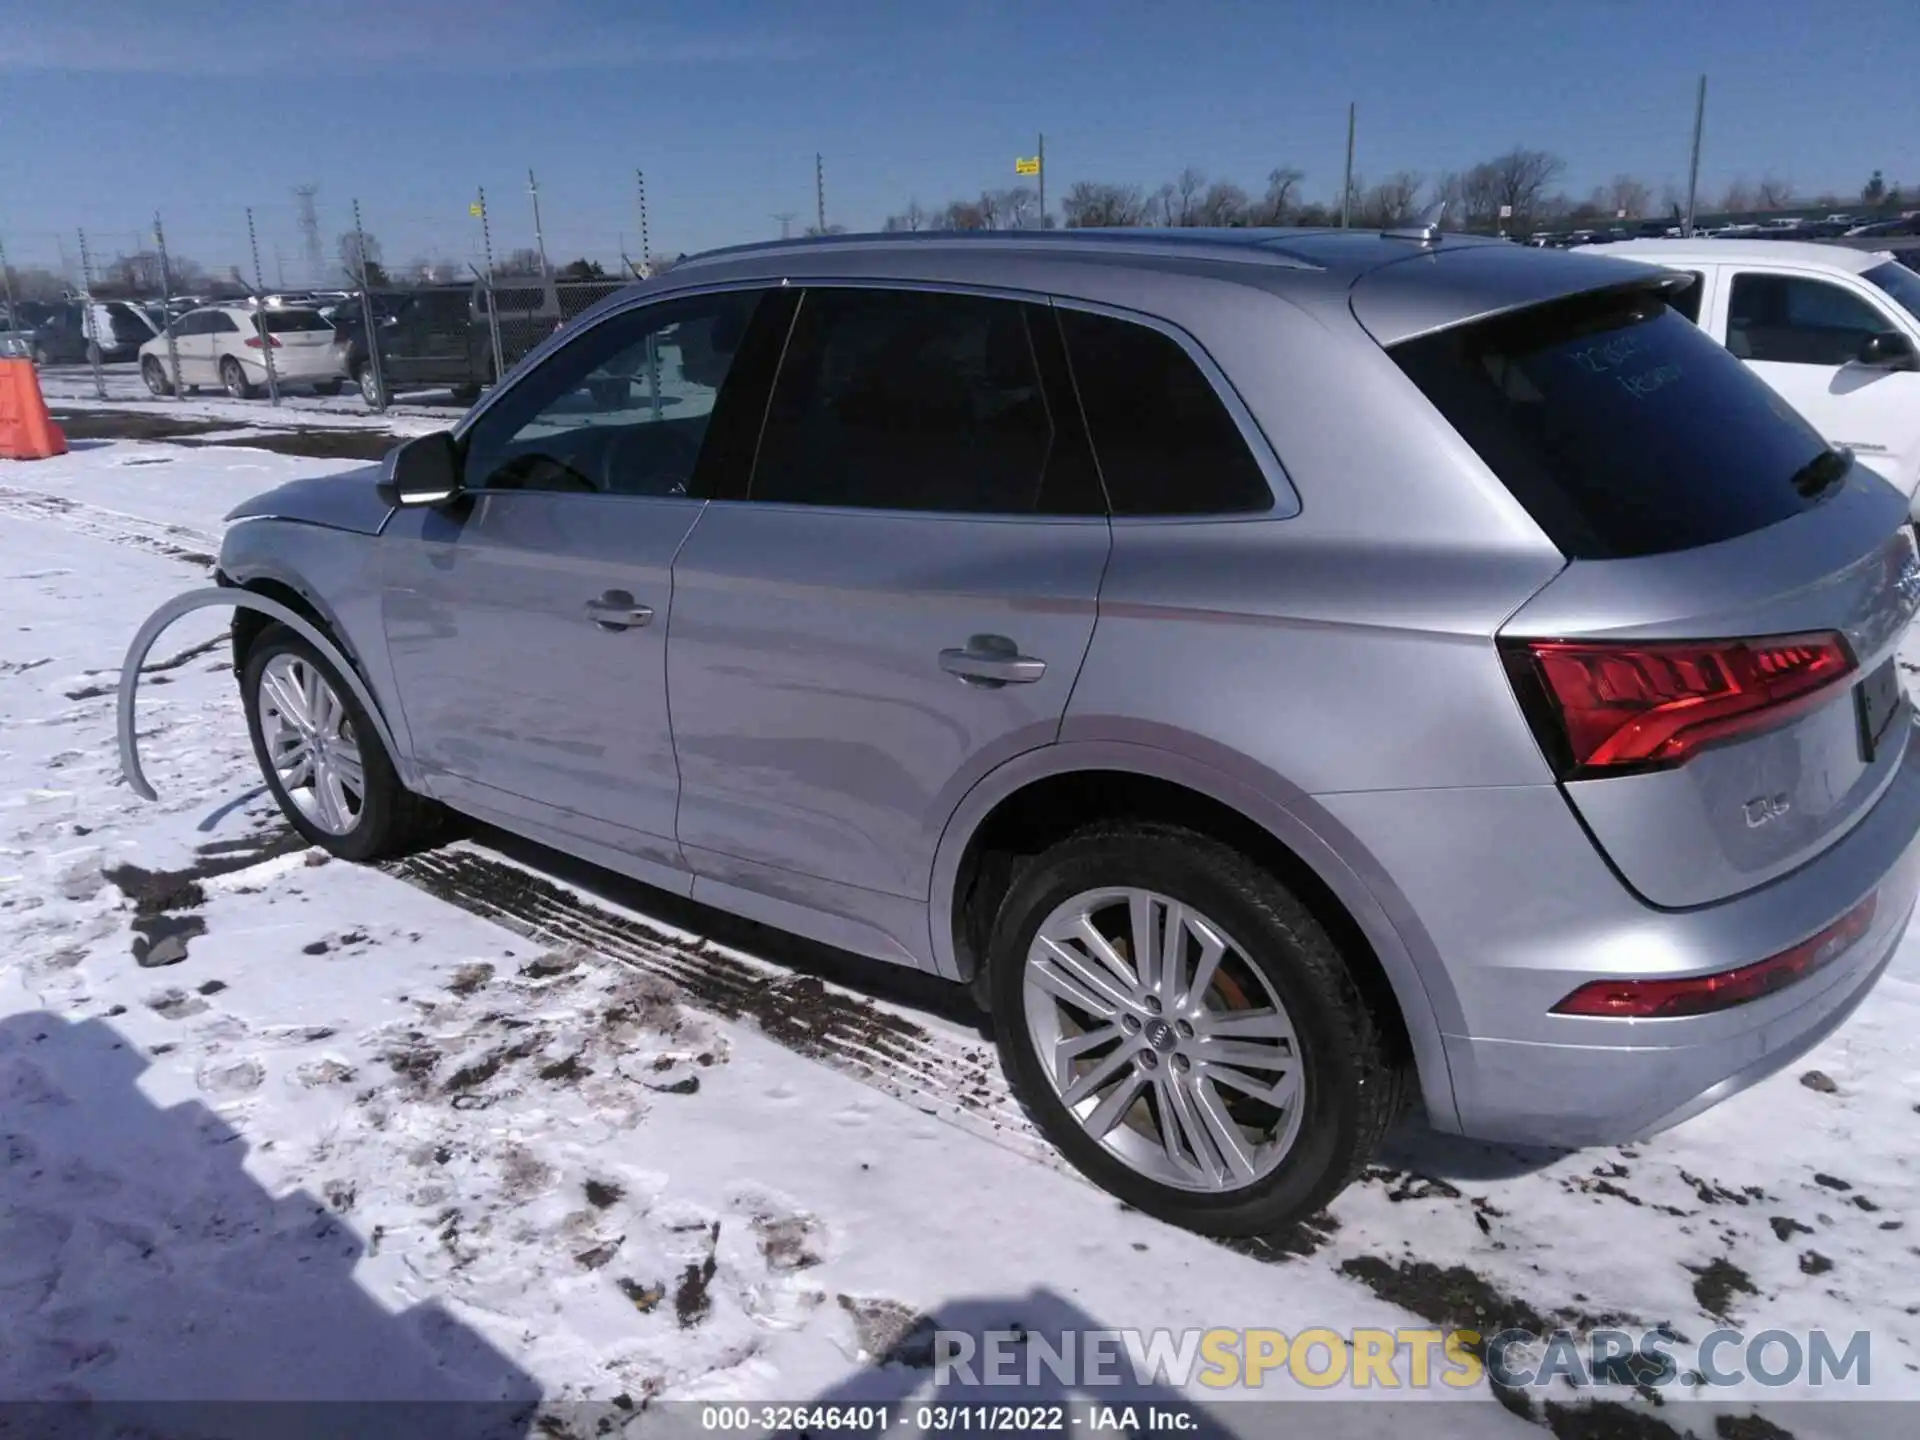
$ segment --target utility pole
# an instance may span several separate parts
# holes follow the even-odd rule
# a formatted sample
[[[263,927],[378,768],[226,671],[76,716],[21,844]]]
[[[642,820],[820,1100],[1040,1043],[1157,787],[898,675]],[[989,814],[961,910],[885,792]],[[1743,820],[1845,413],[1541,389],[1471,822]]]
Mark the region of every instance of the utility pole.
[[[1351,210],[1357,105],[1350,101],[1345,171],[1341,204],[1341,228],[1350,228]]]
[[[316,285],[323,283],[326,269],[323,257],[318,216],[315,201],[319,187],[311,182],[294,187],[293,192],[298,202],[298,223],[302,234],[309,284]],[[279,281],[284,287],[285,281],[283,273]],[[280,263],[276,246],[276,264]]]
[[[641,265],[651,272],[651,254],[645,180],[643,171],[637,168],[636,173],[640,230]]]
[[[825,235],[827,226],[824,193],[824,179],[823,160],[821,154],[816,152],[816,202],[817,224],[816,234]]]
[[[781,236],[782,240],[790,238],[790,229],[791,223],[795,216],[794,212],[779,212],[772,216],[781,224]]]
[[[537,183],[534,172],[530,167],[529,172],[529,189],[531,197],[537,247],[543,280],[550,273],[545,246],[540,213]]]
[[[1694,233],[1699,165],[1703,137],[1704,115],[1707,85],[1707,75],[1701,74],[1698,83],[1695,120],[1693,131],[1686,211],[1682,235],[1692,237]]]
[[[1036,159],[1038,168],[1036,173],[1039,214],[1039,228],[1045,229],[1047,222],[1046,195],[1046,171],[1044,133],[1040,133],[1037,137]]]

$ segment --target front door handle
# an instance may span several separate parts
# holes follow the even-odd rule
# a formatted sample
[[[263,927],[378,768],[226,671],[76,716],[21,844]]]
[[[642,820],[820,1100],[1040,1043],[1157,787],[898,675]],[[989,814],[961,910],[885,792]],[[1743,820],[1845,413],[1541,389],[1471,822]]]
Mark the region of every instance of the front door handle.
[[[1008,684],[1032,683],[1042,678],[1046,668],[1045,661],[1021,654],[1016,644],[1006,637],[995,635],[975,635],[970,638],[966,647],[943,649],[939,655],[939,665],[943,670],[960,678],[964,683],[987,688],[996,688]]]
[[[644,627],[650,624],[654,615],[652,607],[637,602],[629,592],[618,590],[609,590],[596,599],[586,602],[584,612],[587,618],[605,630],[616,631]]]

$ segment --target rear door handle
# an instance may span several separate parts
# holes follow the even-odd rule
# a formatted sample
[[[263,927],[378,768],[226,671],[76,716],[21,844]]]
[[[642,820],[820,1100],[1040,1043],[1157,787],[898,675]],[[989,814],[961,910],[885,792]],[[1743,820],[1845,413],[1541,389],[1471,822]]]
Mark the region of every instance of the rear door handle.
[[[611,590],[585,603],[584,612],[587,618],[608,632],[644,627],[650,624],[654,615],[652,607],[636,602],[631,594],[625,591]]]
[[[1016,644],[1005,637],[994,635],[976,635],[970,638],[966,647],[943,649],[939,655],[939,665],[945,671],[958,677],[965,683],[990,688],[1011,684],[1032,683],[1041,679],[1046,671],[1045,661],[1021,654]]]

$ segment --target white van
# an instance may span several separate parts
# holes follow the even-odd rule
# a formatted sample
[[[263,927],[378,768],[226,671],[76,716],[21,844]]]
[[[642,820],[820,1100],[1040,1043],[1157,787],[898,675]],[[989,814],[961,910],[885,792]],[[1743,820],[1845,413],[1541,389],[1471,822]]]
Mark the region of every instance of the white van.
[[[1674,304],[1742,360],[1835,445],[1846,447],[1909,496],[1916,522],[1920,522],[1920,330],[1920,274],[1888,253],[1793,241],[1648,239],[1613,244],[1604,253],[1693,273],[1698,283],[1673,297]]]

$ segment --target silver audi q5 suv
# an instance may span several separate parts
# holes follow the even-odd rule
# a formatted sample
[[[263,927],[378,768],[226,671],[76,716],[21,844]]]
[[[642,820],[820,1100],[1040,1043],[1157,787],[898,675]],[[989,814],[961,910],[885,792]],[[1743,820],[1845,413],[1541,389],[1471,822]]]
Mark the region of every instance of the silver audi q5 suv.
[[[1667,1127],[1772,1072],[1839,1025],[1886,966],[1920,888],[1920,763],[1894,657],[1920,589],[1904,498],[1819,435],[1668,303],[1676,277],[1621,261],[1412,232],[1080,232],[848,237],[714,252],[610,299],[546,341],[451,431],[409,440],[379,469],[290,484],[237,509],[219,562],[246,708],[264,775],[294,827],[343,858],[370,858],[416,841],[441,809],[465,813],[680,895],[867,956],[973,985],[990,1010],[1005,1068],[1039,1126],[1086,1175],[1138,1207],[1214,1234],[1254,1233],[1319,1207],[1351,1179],[1409,1101],[1439,1130],[1509,1142],[1616,1143]]]

